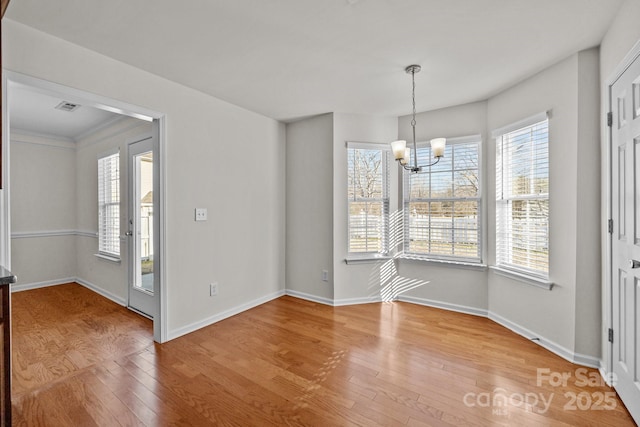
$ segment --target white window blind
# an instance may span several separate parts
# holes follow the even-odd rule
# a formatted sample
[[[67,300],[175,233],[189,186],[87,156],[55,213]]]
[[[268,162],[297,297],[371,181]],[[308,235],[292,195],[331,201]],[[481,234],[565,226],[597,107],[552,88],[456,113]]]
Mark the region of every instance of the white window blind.
[[[426,168],[420,173],[404,172],[404,253],[425,258],[470,262],[481,262],[481,210],[480,161],[480,136],[448,139],[444,156],[436,165]],[[433,158],[430,146],[418,146],[418,165],[433,163]]]
[[[497,152],[496,157],[496,254],[497,266],[542,278],[548,278],[549,264],[549,147],[548,119],[544,120],[498,135],[496,139]]]
[[[108,155],[98,158],[98,223],[99,253],[119,258],[120,254],[120,178],[119,174],[120,162],[119,152],[114,154]]]
[[[348,252],[361,254],[370,253],[384,254],[388,252],[389,184],[389,153],[386,149],[378,148],[373,144],[366,144],[348,143],[348,157]]]

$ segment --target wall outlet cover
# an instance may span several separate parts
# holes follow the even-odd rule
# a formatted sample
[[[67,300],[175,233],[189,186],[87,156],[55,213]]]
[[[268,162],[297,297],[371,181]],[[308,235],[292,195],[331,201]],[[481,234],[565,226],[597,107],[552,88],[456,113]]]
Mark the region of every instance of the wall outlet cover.
[[[208,216],[208,213],[207,208],[196,208],[195,211],[195,221],[206,221]]]

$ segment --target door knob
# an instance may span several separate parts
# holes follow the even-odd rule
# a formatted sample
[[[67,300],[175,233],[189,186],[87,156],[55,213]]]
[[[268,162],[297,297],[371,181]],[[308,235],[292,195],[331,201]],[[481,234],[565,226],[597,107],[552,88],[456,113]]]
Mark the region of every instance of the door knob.
[[[131,236],[133,235],[132,231],[127,231],[125,234],[125,236]],[[634,268],[636,267],[631,267]]]
[[[631,258],[628,262],[629,267],[632,269],[634,269],[640,267],[640,261],[636,260],[631,260]]]

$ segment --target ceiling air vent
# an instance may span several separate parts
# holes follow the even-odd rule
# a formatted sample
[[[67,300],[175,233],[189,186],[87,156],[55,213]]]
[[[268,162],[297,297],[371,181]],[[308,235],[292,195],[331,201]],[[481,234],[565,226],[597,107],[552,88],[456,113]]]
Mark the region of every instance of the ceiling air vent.
[[[64,101],[61,102],[54,108],[64,111],[70,112],[74,111],[80,107],[82,105],[78,104],[75,104],[70,102]]]

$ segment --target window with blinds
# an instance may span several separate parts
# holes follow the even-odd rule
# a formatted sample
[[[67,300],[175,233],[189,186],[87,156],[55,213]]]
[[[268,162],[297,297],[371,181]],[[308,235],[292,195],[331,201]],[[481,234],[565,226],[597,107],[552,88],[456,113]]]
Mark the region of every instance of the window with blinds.
[[[387,149],[379,148],[375,144],[353,143],[348,143],[347,147],[348,153],[348,250],[349,254],[386,254],[388,250],[389,194],[389,153]]]
[[[433,259],[439,259],[466,262],[481,262],[481,205],[480,166],[480,136],[448,139],[444,157],[434,166],[424,168],[421,173],[404,172],[404,254]],[[433,163],[433,158],[430,146],[417,146],[418,165]]]
[[[498,267],[548,279],[549,265],[549,143],[548,120],[546,119],[498,135],[496,139],[497,152],[496,157],[496,259]]]
[[[98,225],[99,253],[109,256],[120,258],[120,176],[119,172],[120,164],[120,157],[118,153],[117,153],[98,158]]]

